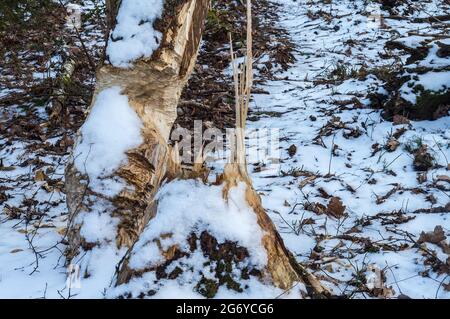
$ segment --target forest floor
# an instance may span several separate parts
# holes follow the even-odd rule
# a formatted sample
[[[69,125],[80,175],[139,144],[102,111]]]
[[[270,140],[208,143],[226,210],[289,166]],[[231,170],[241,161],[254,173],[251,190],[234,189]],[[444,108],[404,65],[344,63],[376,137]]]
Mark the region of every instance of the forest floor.
[[[414,298],[449,298],[449,247],[444,238],[450,231],[449,196],[450,120],[448,116],[432,121],[409,121],[403,124],[383,120],[380,110],[371,110],[368,94],[381,88],[384,83],[374,75],[360,76],[361,70],[392,68],[396,61],[407,57],[384,49],[388,40],[399,39],[408,43],[423,40],[409,33],[436,34],[438,30],[428,23],[412,23],[386,18],[382,29],[362,14],[366,9],[363,1],[342,1],[325,8],[323,2],[281,1],[280,23],[289,33],[295,45],[295,63],[287,70],[261,87],[269,94],[255,94],[252,111],[265,115],[248,125],[253,128],[279,128],[281,138],[281,161],[278,174],[264,170],[272,163],[260,163],[253,167],[252,179],[263,200],[263,204],[278,227],[288,248],[338,295],[357,297],[388,297],[404,295]],[[415,158],[410,149],[415,143],[426,144],[436,163],[425,174],[414,169]],[[368,289],[367,277],[377,269],[382,271],[383,285],[377,289]],[[428,11],[416,10],[409,18],[441,14],[441,9],[429,3],[425,5]],[[421,232],[431,232],[438,237],[427,241]],[[388,143],[397,141],[392,149]]]
[[[450,45],[449,24],[435,17],[450,14],[450,6],[443,1],[413,2],[401,1],[398,7],[369,8],[364,1],[316,1],[273,0],[269,10],[255,9],[259,28],[255,41],[255,59],[256,81],[248,124],[254,130],[276,129],[280,137],[280,158],[248,163],[254,186],[262,198],[264,207],[276,225],[287,246],[300,262],[337,296],[352,298],[450,298],[450,165],[450,116],[437,114],[424,121],[405,114],[394,116],[374,102],[379,94],[389,94],[392,79],[386,75],[411,66],[407,59],[421,51],[424,42],[431,48],[414,61],[413,66],[429,68],[424,74],[440,71],[445,74],[446,88],[450,86],[450,56],[439,54],[439,44]],[[0,298],[67,298],[78,294],[65,288],[66,274],[64,255],[67,214],[64,192],[64,171],[75,132],[81,124],[92,93],[94,74],[92,66],[101,60],[104,43],[101,2],[84,0],[82,28],[66,33],[65,20],[51,21],[57,38],[48,32],[48,39],[35,38],[42,48],[28,48],[12,36],[7,40],[21,48],[1,65],[0,113]],[[226,38],[214,43],[218,31],[209,25],[196,68],[180,104],[178,125],[190,128],[192,119],[203,119],[206,127],[220,123],[222,128],[234,125],[233,112],[228,97],[232,94],[228,52]],[[55,113],[47,98],[59,96],[53,91],[67,56],[79,60],[64,106]],[[96,287],[98,298],[104,296],[105,287]],[[249,135],[249,145],[258,145],[254,137]],[[64,43],[55,50],[54,38]],[[440,79],[434,77],[425,86]],[[220,170],[220,165],[213,163],[212,167]],[[22,65],[33,66],[26,71]]]

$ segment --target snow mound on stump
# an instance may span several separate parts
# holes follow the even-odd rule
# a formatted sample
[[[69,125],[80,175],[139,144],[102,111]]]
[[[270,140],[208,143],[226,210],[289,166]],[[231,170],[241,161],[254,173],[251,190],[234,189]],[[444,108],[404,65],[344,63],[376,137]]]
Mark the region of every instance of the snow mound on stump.
[[[237,187],[230,190],[230,197],[227,203],[223,198],[222,194],[223,186],[209,186],[195,180],[180,180],[164,185],[157,196],[158,204],[158,212],[155,218],[151,220],[135,246],[135,252],[130,261],[133,268],[142,268],[146,266],[141,259],[148,259],[148,255],[145,249],[155,239],[160,238],[162,250],[166,250],[176,244],[183,244],[182,249],[188,248],[188,243],[184,241],[189,237],[193,230],[208,230],[221,242],[228,240],[233,241],[247,248],[252,256],[252,262],[256,265],[262,266],[266,264],[267,258],[265,251],[261,245],[263,233],[258,225],[256,216],[245,200],[245,184],[241,184]],[[165,234],[173,234],[169,237],[161,238]]]
[[[178,180],[165,185],[158,194],[158,213],[149,223],[127,259],[119,283],[128,282],[117,287],[112,293],[116,296],[128,298],[145,297],[229,297],[243,294],[245,296],[257,296],[275,297],[284,292],[279,289],[264,283],[263,269],[267,266],[267,254],[262,245],[263,231],[258,225],[256,215],[245,199],[246,184],[242,183],[230,190],[228,200],[223,199],[223,186],[210,186],[194,180]]]

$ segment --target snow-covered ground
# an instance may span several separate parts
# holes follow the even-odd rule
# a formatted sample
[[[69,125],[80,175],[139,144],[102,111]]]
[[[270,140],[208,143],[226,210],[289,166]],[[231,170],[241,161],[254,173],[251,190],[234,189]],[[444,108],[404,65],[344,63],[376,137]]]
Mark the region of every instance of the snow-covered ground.
[[[340,66],[348,70],[388,66],[396,62],[391,58],[382,57],[385,42],[394,37],[415,44],[418,36],[408,32],[427,34],[435,32],[428,23],[412,23],[408,20],[384,19],[385,27],[381,28],[376,17],[362,15],[365,1],[340,1],[326,6],[322,1],[275,0],[280,3],[280,24],[287,30],[296,46],[295,56],[297,60],[287,71],[257,87],[271,94],[255,94],[251,109],[258,114],[258,120],[247,123],[251,129],[275,128],[280,130],[281,163],[276,172],[265,170],[271,163],[249,164],[254,186],[262,197],[264,207],[276,224],[287,246],[305,266],[336,294],[355,298],[408,296],[414,298],[450,298],[448,269],[450,225],[449,204],[450,116],[433,121],[420,121],[397,125],[382,119],[380,111],[363,107],[368,104],[367,92],[383,92],[381,80],[370,74],[363,80],[352,78],[329,82],[329,74]],[[67,156],[35,153],[24,143],[7,144],[7,140],[0,136],[0,195],[5,194],[6,198],[0,205],[0,298],[36,298],[101,297],[108,296],[106,288],[87,281],[83,288],[67,288],[63,251],[67,218],[62,180]],[[414,157],[409,150],[425,143],[434,159],[434,167],[420,176],[414,169]],[[447,238],[435,244],[419,240],[421,232],[432,232],[436,226],[441,226]],[[160,297],[197,297],[190,289],[168,286]],[[442,9],[436,4],[443,2],[433,0],[426,4],[426,10],[418,10],[416,15],[422,17],[441,14]],[[425,76],[418,79],[431,87],[450,86],[450,80],[448,76],[429,79]],[[142,50],[131,56],[118,56],[119,65],[139,56],[152,54]],[[450,65],[448,59],[431,58],[421,62]],[[255,285],[251,296],[271,298],[271,295],[258,296],[259,288]],[[388,142],[399,132],[394,146]],[[98,268],[109,261],[97,260]],[[230,296],[226,290],[216,296]],[[50,146],[56,143],[56,139],[47,140]],[[280,292],[275,290],[272,297],[277,297]],[[447,37],[442,42],[450,44]]]
[[[255,187],[262,196],[264,207],[269,211],[289,249],[297,255],[298,260],[306,264],[337,293],[361,297],[369,295],[356,292],[359,276],[374,267],[384,270],[385,286],[394,290],[386,292],[387,296],[406,295],[413,298],[450,298],[450,292],[442,286],[449,281],[448,273],[436,272],[436,267],[429,263],[429,251],[435,251],[438,264],[448,264],[449,251],[428,242],[425,249],[413,246],[422,231],[428,232],[440,225],[448,236],[450,229],[448,167],[450,156],[450,117],[443,117],[435,121],[422,121],[396,126],[382,118],[379,111],[360,107],[351,103],[335,103],[356,98],[363,104],[368,104],[367,92],[380,90],[380,80],[370,75],[365,80],[349,79],[339,83],[316,84],[312,82],[325,77],[325,72],[340,64],[357,70],[364,65],[368,68],[390,65],[394,61],[380,57],[385,42],[393,37],[407,37],[408,32],[419,29],[425,34],[435,32],[426,24],[406,24],[402,21],[385,19],[385,23],[393,29],[383,29],[357,12],[364,9],[362,1],[341,1],[330,8],[333,18],[329,21],[320,18],[313,21],[307,15],[325,10],[321,1],[282,1],[281,23],[289,32],[297,46],[295,64],[277,80],[267,82],[262,88],[271,94],[254,95],[253,109],[260,113],[279,112],[279,117],[266,116],[255,122],[249,122],[250,128],[280,128],[281,163],[278,176],[265,174],[264,166],[272,163],[262,163],[250,169]],[[426,181],[419,183],[413,167],[413,156],[406,150],[409,144],[418,142],[427,144],[437,165],[426,173]],[[327,206],[331,197],[339,197],[346,208],[345,214],[338,219],[325,213],[317,214],[320,207],[317,203]],[[383,148],[393,133],[402,128],[407,129],[398,140],[399,146],[392,152]],[[429,14],[439,14],[440,10],[428,4]],[[296,152],[290,157],[288,149],[295,144]],[[450,74],[446,72],[445,85],[450,86]],[[430,79],[430,87],[440,79]],[[432,208],[447,207],[433,212]],[[374,153],[377,144],[382,148]]]

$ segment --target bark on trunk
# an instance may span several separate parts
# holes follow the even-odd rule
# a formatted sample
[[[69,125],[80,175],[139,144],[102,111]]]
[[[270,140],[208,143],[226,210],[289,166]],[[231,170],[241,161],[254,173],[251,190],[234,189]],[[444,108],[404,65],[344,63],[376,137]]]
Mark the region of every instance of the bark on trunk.
[[[130,69],[117,68],[106,64],[98,70],[93,105],[99,92],[110,87],[119,86],[128,98],[129,103],[143,123],[141,134],[144,141],[140,146],[127,152],[128,163],[118,169],[114,174],[123,179],[128,186],[113,198],[106,198],[90,187],[88,177],[75,167],[73,157],[66,169],[66,185],[67,203],[70,215],[67,258],[68,262],[82,250],[89,250],[99,243],[89,243],[80,233],[84,221],[76,220],[80,212],[92,212],[94,204],[100,201],[111,205],[107,213],[120,219],[117,232],[116,243],[117,247],[130,247],[154,212],[153,198],[162,180],[171,166],[170,151],[168,144],[169,135],[176,116],[177,104],[182,90],[194,66],[203,28],[203,24],[209,5],[209,0],[185,0],[181,1],[167,0],[165,4],[162,19],[158,22],[166,27],[163,31],[162,42],[151,58],[137,60]],[[111,8],[112,12],[118,11]]]

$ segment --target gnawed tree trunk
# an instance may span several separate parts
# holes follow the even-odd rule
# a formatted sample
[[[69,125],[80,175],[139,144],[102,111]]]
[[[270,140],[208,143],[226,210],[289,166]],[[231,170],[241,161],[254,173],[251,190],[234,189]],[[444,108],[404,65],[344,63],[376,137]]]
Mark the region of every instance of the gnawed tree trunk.
[[[105,247],[117,252],[115,257],[120,259],[119,249],[131,247],[147,222],[154,212],[153,198],[171,164],[168,143],[169,135],[176,116],[176,109],[180,94],[195,63],[203,27],[203,23],[209,7],[209,0],[165,0],[162,15],[153,25],[161,33],[159,46],[150,57],[142,57],[132,62],[128,68],[119,67],[106,63],[97,71],[97,81],[91,111],[109,94],[116,94],[107,101],[113,103],[115,99],[124,96],[135,115],[141,124],[140,133],[140,144],[126,151],[126,161],[122,161],[118,167],[108,167],[109,163],[101,163],[103,171],[110,172],[107,176],[95,176],[82,166],[88,166],[97,159],[89,154],[99,154],[105,145],[92,144],[92,148],[83,153],[80,146],[89,138],[83,135],[83,126],[80,130],[72,158],[66,169],[66,190],[69,218],[67,261],[81,264],[85,276],[89,276],[88,264],[93,250],[101,250]],[[99,235],[91,234],[96,231],[100,232],[107,222],[109,228]],[[92,121],[99,113],[90,112],[87,119]],[[106,141],[106,147],[114,146],[114,142]],[[95,120],[99,121],[108,122],[107,118]],[[128,142],[135,145],[137,140]],[[117,185],[122,188],[117,193]],[[90,228],[100,227],[97,231]]]
[[[166,192],[159,194],[160,208],[155,197],[164,178],[178,174],[178,165],[171,155],[174,151],[168,145],[169,135],[176,116],[176,108],[180,94],[194,65],[209,1],[203,0],[166,1],[162,17],[155,25],[161,33],[161,42],[152,55],[117,67],[106,63],[98,72],[96,88],[90,115],[81,129],[72,159],[66,169],[66,184],[67,202],[70,214],[67,258],[69,262],[80,264],[84,278],[95,277],[100,267],[104,285],[117,285],[115,296],[131,296],[126,290],[140,291],[141,296],[150,296],[157,292],[147,283],[177,279],[184,271],[184,283],[192,285],[198,292],[207,297],[214,297],[221,285],[241,293],[246,285],[253,285],[253,290],[263,287],[276,287],[283,290],[290,289],[305,279],[308,287],[318,294],[325,293],[321,286],[304,272],[284,245],[272,222],[266,213],[246,171],[244,136],[240,130],[234,161],[226,166],[224,173],[215,185],[208,185],[198,181],[172,181],[165,186]],[[237,129],[245,128],[252,79],[251,62],[248,62],[239,80],[236,76]],[[108,125],[109,120],[117,124],[117,130],[123,129],[123,133],[112,132],[111,136],[128,146],[124,161],[109,157],[110,161],[97,163],[94,155],[101,157],[115,147],[108,134],[95,141],[96,130]],[[134,127],[121,127],[120,119],[100,110],[106,102],[112,105],[119,104],[125,122]],[[249,24],[247,40],[250,46],[247,55],[247,61],[252,61],[251,44],[251,24]],[[217,281],[203,274],[209,266]],[[233,222],[244,229],[240,232],[233,229]],[[97,173],[93,175],[92,163],[96,163]],[[182,202],[197,199],[187,206]],[[248,19],[250,23],[251,11],[248,5]],[[146,278],[144,283],[138,283],[141,278]],[[94,119],[102,115],[107,118]]]
[[[248,14],[247,55],[246,67],[235,70],[236,104],[236,140],[232,162],[226,165],[224,172],[218,179],[215,185],[209,185],[199,181],[173,181],[165,185],[158,198],[160,202],[156,216],[149,223],[140,238],[123,260],[118,271],[117,283],[118,287],[113,296],[133,298],[165,294],[164,289],[175,280],[177,285],[187,287],[187,291],[194,291],[208,298],[214,297],[219,293],[222,286],[240,293],[247,289],[260,290],[261,296],[268,295],[274,297],[279,293],[274,287],[286,292],[298,285],[297,290],[305,285],[309,294],[318,297],[327,296],[328,292],[316,279],[302,268],[285,246],[273,223],[264,210],[259,196],[253,188],[246,166],[244,132],[252,83],[251,16],[250,1],[247,1]],[[228,228],[241,228],[243,224],[247,224],[241,231]],[[253,279],[262,284],[258,286]]]

